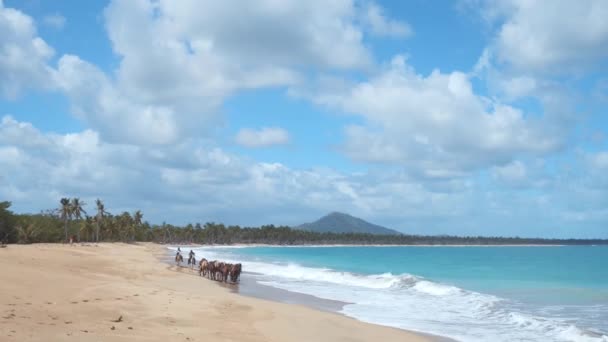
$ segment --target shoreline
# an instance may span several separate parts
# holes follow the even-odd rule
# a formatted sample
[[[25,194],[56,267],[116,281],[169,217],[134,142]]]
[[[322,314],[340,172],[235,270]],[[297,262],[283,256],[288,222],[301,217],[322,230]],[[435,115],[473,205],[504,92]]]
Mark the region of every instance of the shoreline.
[[[316,297],[312,295],[289,291],[257,283],[254,273],[244,271],[238,284],[223,283],[204,278],[199,280],[208,281],[219,287],[224,288],[237,295],[282,304],[303,306],[316,311],[324,312],[365,324],[370,324],[379,327],[393,329],[423,336],[434,342],[456,342],[456,340],[446,337],[422,331],[399,328],[363,321],[339,312],[343,307],[352,303]],[[169,247],[174,248],[178,247],[174,245],[169,246],[159,245],[166,250],[166,255],[159,257],[159,262],[176,267],[174,264],[172,251]],[[189,247],[194,247],[197,245],[179,245],[183,250]],[[200,278],[195,270],[190,275]],[[187,265],[180,267],[190,271]],[[242,277],[244,275],[249,275],[249,277]]]
[[[483,245],[479,245],[469,244],[471,245],[461,244],[442,245],[436,244],[416,244],[418,245],[398,244],[389,245],[387,244],[342,244],[312,245],[288,245],[266,244],[260,244],[257,243],[253,244],[232,244],[228,245],[214,244],[197,244],[179,245],[186,247],[197,247],[228,248],[268,247],[293,248],[303,248],[307,247],[314,248],[345,247],[556,247],[579,246],[584,247],[601,246],[603,245],[571,245],[549,244],[505,244]],[[164,246],[174,246],[168,244]]]
[[[322,341],[389,341],[426,342],[439,340],[426,335],[362,322],[343,315],[322,311],[299,305],[259,299],[236,293],[212,281],[200,279],[197,273],[163,263],[159,259],[168,254],[165,246],[146,243],[124,244],[101,243],[97,245],[38,244],[30,245],[11,245],[0,250],[0,268],[3,280],[0,284],[0,334],[7,341],[76,341],[91,342],[102,341],[117,342],[138,340],[153,341],[241,341],[245,342]]]

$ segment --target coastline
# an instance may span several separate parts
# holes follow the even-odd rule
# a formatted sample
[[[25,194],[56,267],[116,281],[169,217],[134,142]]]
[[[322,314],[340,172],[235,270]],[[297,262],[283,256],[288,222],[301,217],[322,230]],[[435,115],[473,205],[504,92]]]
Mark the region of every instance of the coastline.
[[[201,279],[189,270],[175,267],[159,261],[167,252],[164,246],[149,244],[102,244],[96,245],[56,245],[52,244],[12,245],[0,251],[0,268],[4,280],[0,284],[0,333],[8,341],[127,341],[137,340],[154,341],[216,341],[364,341],[377,340],[422,342],[439,340],[427,335],[365,323],[342,315],[313,309],[297,304],[289,304],[259,299],[236,293],[212,281]]]
[[[183,247],[196,247],[203,248],[207,247],[212,248],[236,248],[259,247],[299,248],[303,248],[307,247],[312,248],[348,247],[452,247],[456,248],[461,247],[554,247],[581,246],[589,247],[602,245],[580,245],[546,244],[489,244],[485,245],[465,244],[451,244],[447,245],[433,244],[355,244],[329,244],[323,245],[315,244],[308,245],[304,244],[298,245],[289,245],[267,244],[254,243],[250,244],[229,244],[225,245],[219,244],[195,244],[179,245]],[[175,245],[168,244],[163,245],[164,246],[170,247]]]
[[[386,326],[379,324],[367,322],[358,319],[344,314],[340,312],[343,307],[351,303],[334,300],[320,298],[310,295],[281,289],[257,283],[256,274],[249,272],[243,272],[244,276],[237,285],[212,281],[206,278],[200,279],[213,283],[218,286],[226,289],[238,295],[283,304],[302,306],[318,311],[324,312],[335,315],[366,324],[371,324],[375,326],[397,330],[415,334],[425,337],[434,342],[455,342],[456,340],[447,337],[436,335],[422,331],[418,331]],[[165,246],[165,255],[158,255],[159,261],[173,266],[173,250],[168,248],[173,248],[178,247],[173,245]],[[190,247],[203,247],[206,245],[179,245],[184,251]],[[191,275],[198,277],[195,271]],[[187,265],[181,267],[187,270]]]

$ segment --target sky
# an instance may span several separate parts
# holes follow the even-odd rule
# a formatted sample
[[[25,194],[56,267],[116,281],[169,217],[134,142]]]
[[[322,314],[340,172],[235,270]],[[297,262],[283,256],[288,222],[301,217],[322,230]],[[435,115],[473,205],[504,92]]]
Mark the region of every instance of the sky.
[[[58,207],[60,197],[80,197],[92,213],[95,199],[102,199],[111,213],[141,209],[149,223],[219,222],[251,226],[264,224],[291,225],[309,222],[329,212],[340,211],[411,234],[436,234],[541,237],[608,238],[608,20],[608,1],[461,0],[453,1],[266,0],[254,1],[167,0],[55,1],[29,0],[0,0],[0,200],[12,201],[14,212],[33,213]]]

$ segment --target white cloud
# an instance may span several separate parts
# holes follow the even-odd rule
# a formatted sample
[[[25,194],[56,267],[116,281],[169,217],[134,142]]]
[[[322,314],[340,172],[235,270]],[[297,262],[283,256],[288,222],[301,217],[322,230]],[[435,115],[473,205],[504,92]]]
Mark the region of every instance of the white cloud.
[[[419,75],[402,57],[396,57],[386,69],[368,80],[349,87],[339,87],[335,89],[321,89],[312,97],[317,103],[359,115],[367,120],[366,125],[354,125],[346,128],[347,141],[344,151],[356,160],[379,162],[398,163],[430,177],[457,177],[469,171],[510,162],[519,155],[541,155],[556,150],[561,146],[563,138],[553,129],[555,125],[543,119],[526,118],[521,110],[476,94],[467,75],[460,72],[445,73],[435,70],[428,76]]]
[[[243,146],[252,148],[265,147],[276,145],[283,145],[289,143],[289,133],[284,129],[276,127],[269,127],[257,130],[246,128],[241,129],[237,134],[235,139],[237,143]]]
[[[608,57],[608,23],[605,19],[608,15],[608,3],[603,0],[586,0],[576,1],[560,0],[552,1],[550,7],[544,1],[502,0],[493,2],[473,2],[484,18],[491,22],[498,22],[500,26],[492,47],[500,63],[504,62],[519,71],[534,72],[571,73],[590,69]]]
[[[319,71],[365,69],[373,64],[371,54],[363,41],[366,29],[358,24],[360,8],[353,1],[345,0],[328,3],[324,1],[264,1],[253,4],[239,2],[191,1],[134,1],[114,0],[105,10],[106,27],[115,53],[120,57],[120,64],[112,77],[76,56],[65,56],[60,59],[56,80],[70,98],[76,115],[98,130],[104,139],[139,144],[170,144],[210,128],[223,101],[238,90],[256,88],[294,85],[299,81],[301,68]],[[383,34],[402,34],[403,27],[382,15],[380,8],[374,5],[376,15],[371,30],[384,30]]]
[[[141,147],[103,142],[95,131],[88,130],[63,135],[41,132],[30,124],[6,116],[0,120],[0,197],[13,201],[15,210],[35,212],[56,207],[60,197],[77,195],[91,205],[97,197],[102,198],[111,212],[143,210],[146,218],[155,223],[164,221],[176,223],[217,221],[232,224],[256,225],[269,223],[282,224],[297,224],[311,220],[332,210],[344,211],[412,233],[494,234],[507,227],[509,233],[522,235],[557,234],[554,227],[563,227],[562,236],[606,236],[605,226],[598,219],[598,210],[605,210],[606,188],[600,189],[588,178],[601,179],[605,173],[560,174],[551,184],[555,187],[545,190],[543,200],[523,195],[517,191],[488,189],[474,179],[421,181],[401,171],[390,169],[360,173],[350,173],[319,169],[297,170],[278,163],[257,162],[229,154],[210,144],[193,140],[170,146]],[[565,209],[580,222],[576,229],[570,228],[560,220]],[[532,229],[529,224],[518,225],[524,219],[539,223]],[[40,177],[40,170],[44,170],[44,177]]]
[[[363,15],[364,16],[363,21],[370,27],[371,33],[380,36],[391,36],[395,37],[406,38],[414,34],[413,30],[408,23],[389,19],[385,16],[381,7],[373,3],[368,3]]]
[[[7,8],[0,1],[0,76],[0,95],[9,98],[14,98],[20,95],[27,88],[44,88],[49,86],[50,74],[51,69],[46,65],[54,53],[53,49],[42,39],[37,34],[35,24],[32,18],[15,9]]]
[[[36,33],[33,19],[16,10],[0,6],[0,33],[7,32],[0,36],[0,73],[7,76],[0,80],[0,90],[4,96],[15,97],[26,87],[58,86],[69,98],[75,115],[97,130],[104,140],[137,144],[170,144],[210,129],[224,100],[239,90],[292,85],[300,81],[303,70],[316,72],[362,70],[374,66],[372,55],[363,38],[372,31],[384,30],[383,34],[403,34],[400,24],[383,15],[375,4],[374,24],[369,29],[359,21],[363,8],[352,0],[303,2],[294,0],[278,2],[267,0],[253,4],[244,4],[239,1],[218,2],[212,1],[134,1],[114,0],[105,9],[105,25],[114,51],[120,59],[118,67],[108,74],[77,56],[65,55],[60,58],[57,71],[48,66],[54,51]],[[45,24],[60,25],[62,16],[56,15],[42,19]]]
[[[99,69],[75,56],[65,55],[59,60],[55,80],[57,85],[71,100],[73,113],[92,127],[99,129],[106,139],[110,141],[140,144],[166,144],[178,140],[180,129],[186,130],[188,120],[193,118],[186,115],[179,116],[175,114],[176,109],[182,107],[136,101],[127,93],[122,91]]]
[[[66,23],[66,18],[62,15],[58,13],[53,13],[55,14],[51,14],[44,16],[42,20],[43,24],[50,27],[58,30],[63,29]]]

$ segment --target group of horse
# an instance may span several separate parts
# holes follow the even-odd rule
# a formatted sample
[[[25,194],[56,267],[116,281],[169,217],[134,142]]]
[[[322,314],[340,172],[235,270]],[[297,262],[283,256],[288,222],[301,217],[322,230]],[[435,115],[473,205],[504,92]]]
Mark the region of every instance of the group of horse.
[[[209,279],[227,283],[229,279],[233,283],[238,283],[242,269],[242,265],[240,263],[232,264],[216,260],[212,261],[202,258],[198,264],[199,268],[199,275],[203,277],[207,276]],[[193,269],[197,265],[195,256],[190,254],[188,261],[188,265]],[[183,256],[178,252],[175,257],[176,266],[180,266],[183,261]]]
[[[233,283],[238,282],[242,269],[242,265],[240,263],[234,264],[227,263],[215,260],[213,261],[209,261],[204,258],[199,262],[199,276],[206,276],[210,279],[215,280],[222,282],[228,282],[229,279]]]

